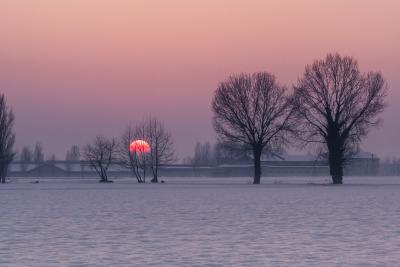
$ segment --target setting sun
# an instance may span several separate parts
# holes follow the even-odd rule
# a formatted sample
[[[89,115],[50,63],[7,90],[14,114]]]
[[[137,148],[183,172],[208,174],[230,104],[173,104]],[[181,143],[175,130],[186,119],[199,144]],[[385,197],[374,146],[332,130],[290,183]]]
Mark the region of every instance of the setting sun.
[[[146,141],[142,140],[134,140],[130,145],[130,152],[143,153],[149,153],[150,151],[150,146]]]

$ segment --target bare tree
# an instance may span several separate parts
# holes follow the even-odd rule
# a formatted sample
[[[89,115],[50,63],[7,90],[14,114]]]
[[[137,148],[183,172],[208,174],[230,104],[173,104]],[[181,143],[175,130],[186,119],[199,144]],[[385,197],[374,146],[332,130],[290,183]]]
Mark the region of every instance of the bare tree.
[[[361,73],[356,60],[351,57],[342,57],[338,54],[328,54],[324,60],[317,60],[311,65],[306,66],[304,74],[295,88],[294,106],[299,124],[299,136],[304,144],[317,143],[327,152],[332,180],[334,184],[342,184],[343,176],[343,166],[345,162],[353,153],[357,151],[362,138],[367,135],[370,126],[376,126],[380,121],[376,116],[383,111],[385,106],[384,99],[387,93],[387,86],[381,74],[375,72]]]
[[[153,176],[151,182],[156,183],[158,182],[158,174],[159,166],[163,164],[168,164],[173,162],[176,160],[174,154],[175,156],[174,144],[170,133],[166,130],[164,126],[157,118],[151,118],[146,122],[147,140],[150,146],[150,150],[149,159],[150,166]]]
[[[41,143],[37,142],[34,149],[33,156],[33,161],[36,163],[40,163],[44,162],[44,158],[43,145],[42,147]]]
[[[230,77],[225,81],[221,83],[216,91],[212,104],[212,108],[214,113],[214,127],[219,137],[221,142],[236,143],[253,152],[254,166],[254,184],[259,184],[261,176],[261,155],[266,146],[273,147],[272,144],[285,144],[287,141],[287,134],[292,128],[292,112],[290,99],[287,95],[286,88],[278,85],[275,78],[272,74],[265,72],[258,72],[260,73],[235,75]]]
[[[121,138],[119,143],[118,156],[119,161],[121,165],[131,170],[133,174],[136,178],[139,183],[145,183],[146,179],[146,172],[148,164],[148,158],[147,151],[144,151],[144,146],[140,147],[140,146],[133,148],[131,143],[137,140],[143,141],[147,139],[146,128],[144,124],[140,124],[135,127],[129,126],[123,134]]]
[[[22,172],[26,172],[28,167],[28,164],[32,162],[33,158],[33,153],[30,147],[28,146],[24,146],[21,151],[20,156],[20,160],[21,170]]]
[[[107,173],[110,166],[116,159],[116,143],[115,139],[109,139],[105,137],[99,136],[98,135],[92,144],[87,145],[84,147],[83,156],[84,160],[87,161],[100,177],[101,178],[100,182],[109,182]]]
[[[0,182],[5,184],[9,165],[14,158],[15,154],[13,150],[15,139],[15,134],[13,133],[14,117],[12,110],[7,106],[6,101],[4,94],[0,94]]]

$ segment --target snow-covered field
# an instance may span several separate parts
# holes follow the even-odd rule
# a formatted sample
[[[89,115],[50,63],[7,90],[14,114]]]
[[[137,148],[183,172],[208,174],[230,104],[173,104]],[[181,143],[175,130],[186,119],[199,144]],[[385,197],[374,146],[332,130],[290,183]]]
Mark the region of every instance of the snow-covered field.
[[[121,179],[112,184],[100,184],[93,180],[41,180],[39,184],[32,184],[22,179],[0,186],[0,266],[398,266],[400,261],[400,177],[381,178],[345,177],[345,185],[339,186],[324,185],[329,178],[263,178],[264,184],[258,186],[249,184],[250,178],[195,178],[182,179],[165,178],[166,184],[136,184],[132,179]]]

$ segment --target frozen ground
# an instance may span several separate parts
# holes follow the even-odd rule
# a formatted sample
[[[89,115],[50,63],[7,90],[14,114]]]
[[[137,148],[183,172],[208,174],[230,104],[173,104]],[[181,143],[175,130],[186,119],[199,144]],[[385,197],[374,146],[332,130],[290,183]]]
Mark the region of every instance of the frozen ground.
[[[259,186],[247,184],[248,178],[237,179],[229,178],[165,179],[167,183],[139,185],[130,180],[118,180],[113,184],[100,184],[92,180],[43,180],[38,184],[31,184],[24,180],[17,180],[10,184],[0,185],[0,266],[398,266],[400,259],[400,178],[346,178],[346,185],[340,186],[321,185],[328,178],[263,178],[264,184]]]

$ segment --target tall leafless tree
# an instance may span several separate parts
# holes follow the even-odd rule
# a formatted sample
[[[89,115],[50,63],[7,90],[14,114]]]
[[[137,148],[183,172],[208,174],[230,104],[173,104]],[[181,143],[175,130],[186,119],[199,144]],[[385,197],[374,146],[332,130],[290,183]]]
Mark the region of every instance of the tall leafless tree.
[[[116,159],[116,147],[117,143],[116,143],[115,139],[109,139],[105,137],[97,136],[93,143],[85,146],[83,150],[83,159],[88,162],[90,166],[94,169],[101,179],[100,182],[109,182],[107,173],[110,166]]]
[[[148,156],[146,151],[136,150],[132,150],[131,147],[132,142],[136,140],[141,140],[145,141],[147,138],[146,128],[144,124],[140,124],[135,127],[129,126],[123,134],[121,138],[119,143],[118,156],[118,160],[121,165],[131,170],[133,174],[136,178],[139,183],[145,183],[146,179],[146,171],[148,167]]]
[[[9,165],[14,158],[15,154],[13,150],[15,139],[15,135],[13,131],[14,120],[14,116],[11,108],[8,107],[6,101],[4,94],[0,94],[0,182],[5,184]]]
[[[387,93],[387,86],[381,74],[376,72],[361,73],[356,60],[351,57],[343,57],[338,54],[328,54],[324,60],[317,60],[311,65],[306,66],[304,74],[295,88],[294,106],[299,124],[299,136],[305,144],[315,143],[320,144],[327,153],[333,184],[342,184],[344,163],[353,153],[357,151],[361,140],[367,135],[370,126],[375,126],[381,121],[377,116],[384,110],[385,104],[384,100]]]
[[[254,184],[259,184],[261,176],[261,155],[266,146],[273,147],[273,144],[283,144],[287,142],[287,134],[292,128],[292,110],[290,98],[288,96],[286,88],[279,85],[272,74],[265,72],[258,72],[260,73],[235,75],[230,77],[225,81],[221,83],[217,89],[212,103],[214,127],[222,142],[236,143],[252,151],[254,160]]]
[[[146,141],[149,143],[150,147],[149,160],[150,166],[153,176],[151,182],[156,183],[158,182],[158,171],[160,165],[172,163],[176,160],[174,154],[175,156],[174,144],[171,135],[165,128],[163,124],[156,118],[149,118],[147,122],[145,122],[146,126],[147,137]]]

